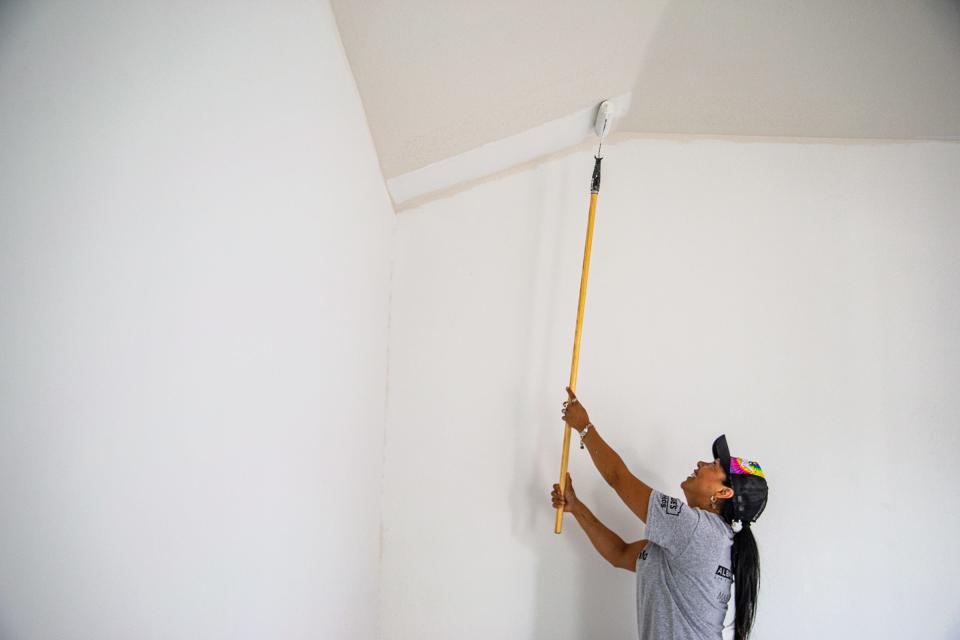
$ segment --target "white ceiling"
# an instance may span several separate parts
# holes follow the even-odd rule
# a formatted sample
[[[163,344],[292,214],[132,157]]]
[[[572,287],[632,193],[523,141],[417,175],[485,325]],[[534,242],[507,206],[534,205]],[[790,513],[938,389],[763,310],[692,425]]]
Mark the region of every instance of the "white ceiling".
[[[340,32],[362,99],[385,177],[394,178],[567,116],[609,97],[632,91],[632,107],[617,127],[620,132],[861,138],[960,140],[960,1],[951,0],[572,0],[548,2],[544,0],[332,0]]]
[[[816,137],[827,138],[960,139],[960,2],[949,0],[827,0],[685,1],[672,2],[662,16],[654,39],[647,48],[634,86],[632,107],[621,130],[648,132]]]
[[[338,26],[360,92],[385,176],[390,178],[595,105],[601,98],[628,93],[636,77],[646,45],[653,41],[655,28],[666,1],[602,0],[333,0]]]

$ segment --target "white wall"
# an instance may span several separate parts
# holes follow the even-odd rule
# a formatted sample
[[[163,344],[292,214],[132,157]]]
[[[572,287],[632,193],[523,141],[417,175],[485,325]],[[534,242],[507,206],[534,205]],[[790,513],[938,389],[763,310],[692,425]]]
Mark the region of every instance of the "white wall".
[[[758,459],[768,472],[770,505],[755,529],[764,565],[756,638],[865,637],[953,638],[960,634],[960,556],[954,550],[960,515],[955,468],[960,446],[960,250],[960,144],[837,144],[635,139],[607,148],[578,389],[595,423],[637,474],[657,487],[674,493],[696,460],[708,458],[713,437],[726,431],[734,453]],[[562,536],[554,536],[548,492],[558,473],[562,429],[557,417],[569,368],[591,159],[578,153],[401,214],[398,223],[392,311],[384,512],[383,638],[628,638],[636,636],[633,574],[611,569],[594,551],[571,517]],[[643,528],[598,477],[584,452],[573,448],[571,468],[577,490],[600,517],[629,540],[643,537]]]
[[[0,7],[0,523],[0,638],[371,638],[377,636],[380,486],[384,412],[390,239],[394,221],[350,71],[327,3],[289,1],[284,3],[174,2],[3,3]]]

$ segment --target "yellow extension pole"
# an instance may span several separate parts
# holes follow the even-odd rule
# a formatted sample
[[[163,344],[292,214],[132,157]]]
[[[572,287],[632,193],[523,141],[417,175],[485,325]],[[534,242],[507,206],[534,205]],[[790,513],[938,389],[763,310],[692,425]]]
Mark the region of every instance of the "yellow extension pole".
[[[600,184],[600,165],[603,158],[596,156],[591,188],[588,220],[579,295],[575,334],[569,384],[570,388],[576,393],[580,350],[588,281],[597,203]],[[561,496],[565,491],[572,428],[564,421],[564,434],[559,483]],[[563,517],[563,506],[556,509],[555,533],[559,535],[562,531]]]

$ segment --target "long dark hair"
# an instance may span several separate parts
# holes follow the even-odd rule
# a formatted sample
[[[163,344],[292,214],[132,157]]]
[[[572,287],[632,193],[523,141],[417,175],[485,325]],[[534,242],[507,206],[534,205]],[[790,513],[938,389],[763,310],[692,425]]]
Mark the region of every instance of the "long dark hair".
[[[749,522],[744,522],[742,528],[734,534],[732,550],[732,569],[734,576],[735,596],[735,640],[747,640],[754,622],[760,579],[760,567],[758,550],[755,539],[751,531]],[[731,500],[725,500],[721,508],[721,517],[732,525],[733,507]]]

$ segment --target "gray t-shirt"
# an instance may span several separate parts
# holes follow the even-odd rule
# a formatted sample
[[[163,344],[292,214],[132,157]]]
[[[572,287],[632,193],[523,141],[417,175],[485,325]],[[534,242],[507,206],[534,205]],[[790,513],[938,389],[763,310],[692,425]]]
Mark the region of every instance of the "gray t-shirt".
[[[638,627],[640,640],[720,640],[733,580],[731,566],[732,528],[717,515],[690,506],[680,500],[653,490],[647,511],[646,536],[649,542],[636,559]]]

